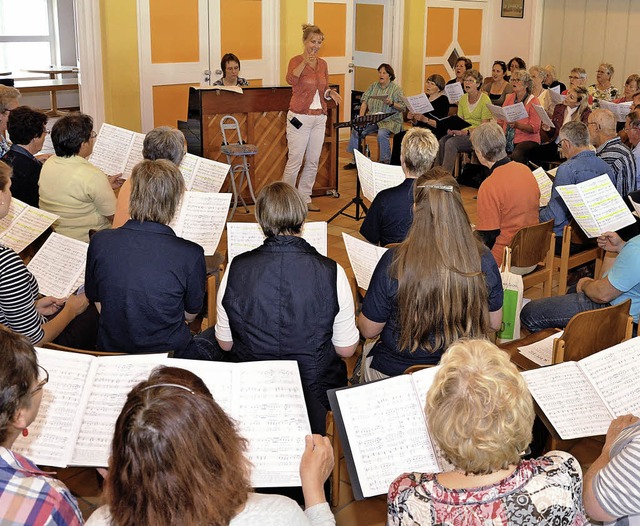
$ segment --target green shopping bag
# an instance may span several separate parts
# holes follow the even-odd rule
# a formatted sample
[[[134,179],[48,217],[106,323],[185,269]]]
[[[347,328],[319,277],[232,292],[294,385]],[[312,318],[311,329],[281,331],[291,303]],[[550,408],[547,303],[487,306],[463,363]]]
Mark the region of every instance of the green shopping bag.
[[[511,265],[511,251],[509,247],[505,247],[504,252],[503,264],[501,267],[501,275],[504,293],[502,312],[502,325],[500,330],[497,334],[497,339],[500,344],[520,338],[520,312],[522,308],[523,292],[523,282],[521,276],[510,271]]]

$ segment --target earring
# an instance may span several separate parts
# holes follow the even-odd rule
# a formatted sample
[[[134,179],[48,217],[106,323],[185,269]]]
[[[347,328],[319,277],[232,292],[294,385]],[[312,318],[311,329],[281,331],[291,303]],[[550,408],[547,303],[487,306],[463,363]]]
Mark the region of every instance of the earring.
[[[29,433],[28,429],[26,428],[25,427],[22,431],[22,435],[23,437],[27,437]]]

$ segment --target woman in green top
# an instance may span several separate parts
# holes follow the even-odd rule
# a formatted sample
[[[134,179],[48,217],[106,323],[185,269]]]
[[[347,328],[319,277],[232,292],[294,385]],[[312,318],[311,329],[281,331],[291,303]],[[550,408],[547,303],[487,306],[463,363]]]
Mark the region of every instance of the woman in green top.
[[[460,130],[448,130],[446,135],[441,138],[439,142],[440,146],[437,163],[452,174],[458,152],[469,152],[473,150],[469,136],[473,129],[483,123],[491,120],[492,116],[487,106],[490,102],[489,96],[481,90],[483,79],[482,75],[474,68],[466,72],[463,81],[464,94],[458,104],[458,116],[470,124],[467,128]]]
[[[383,63],[378,67],[379,80],[370,85],[361,98],[360,116],[373,113],[386,113],[393,112],[393,115],[377,123],[368,125],[364,130],[363,136],[378,132],[377,138],[379,149],[379,162],[389,163],[391,157],[390,138],[392,134],[400,133],[403,128],[403,113],[405,106],[402,100],[403,96],[402,89],[394,83],[395,75],[393,68],[389,64]],[[356,132],[352,130],[350,141],[347,148],[347,152],[352,153],[358,146],[358,138]],[[345,166],[345,169],[355,169],[355,161]]]

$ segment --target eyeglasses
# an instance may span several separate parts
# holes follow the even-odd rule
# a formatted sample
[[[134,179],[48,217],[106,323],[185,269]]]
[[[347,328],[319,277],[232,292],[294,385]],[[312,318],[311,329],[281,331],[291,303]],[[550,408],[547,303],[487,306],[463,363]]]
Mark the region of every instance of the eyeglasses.
[[[94,131],[92,131],[90,135],[90,139],[95,139],[97,137],[97,133]]]
[[[43,372],[44,376],[44,377],[31,392],[31,395],[33,395],[44,388],[44,386],[48,383],[49,379],[49,374],[47,370],[39,364],[38,364],[37,368],[38,367],[40,371],[39,377],[41,377]]]
[[[579,76],[571,76],[570,74],[569,79],[574,80],[578,80],[582,78]]]

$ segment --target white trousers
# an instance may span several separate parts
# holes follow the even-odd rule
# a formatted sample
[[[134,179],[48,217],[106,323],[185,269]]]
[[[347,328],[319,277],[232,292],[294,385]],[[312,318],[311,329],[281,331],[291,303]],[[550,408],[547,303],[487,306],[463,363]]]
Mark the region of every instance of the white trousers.
[[[304,164],[297,187],[300,193],[307,203],[311,202],[311,195],[317,174],[319,159],[324,141],[327,115],[311,115],[297,114],[290,111],[287,114],[287,122],[286,133],[288,145],[288,160],[283,173],[283,181],[295,187],[303,160]],[[290,121],[295,116],[303,125],[299,128],[294,127]]]

